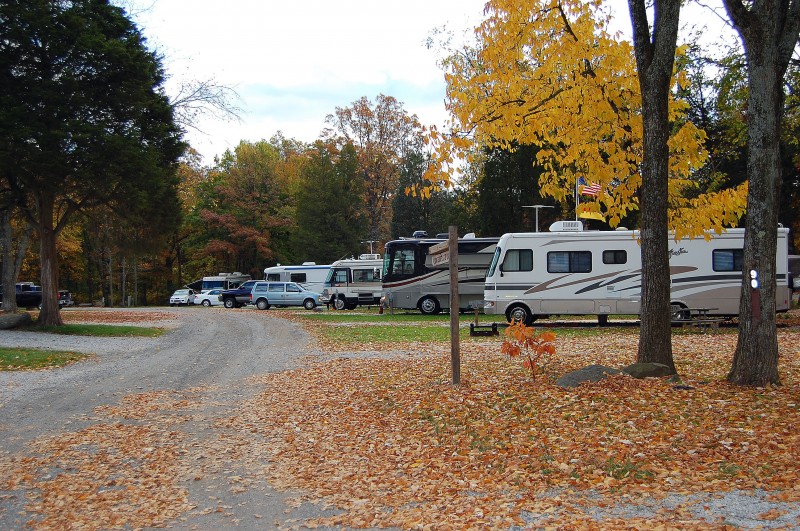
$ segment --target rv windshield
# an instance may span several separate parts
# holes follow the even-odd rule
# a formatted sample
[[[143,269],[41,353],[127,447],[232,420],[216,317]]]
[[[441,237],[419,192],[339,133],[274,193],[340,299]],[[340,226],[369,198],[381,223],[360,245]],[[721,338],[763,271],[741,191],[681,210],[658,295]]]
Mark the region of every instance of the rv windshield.
[[[384,280],[393,280],[409,278],[413,277],[416,273],[417,269],[416,258],[416,251],[418,247],[415,243],[406,244],[401,243],[390,247],[387,244],[387,251],[384,260],[384,269],[383,274]]]
[[[493,276],[501,254],[501,248],[497,247],[494,254],[493,258],[487,273],[487,278]]]

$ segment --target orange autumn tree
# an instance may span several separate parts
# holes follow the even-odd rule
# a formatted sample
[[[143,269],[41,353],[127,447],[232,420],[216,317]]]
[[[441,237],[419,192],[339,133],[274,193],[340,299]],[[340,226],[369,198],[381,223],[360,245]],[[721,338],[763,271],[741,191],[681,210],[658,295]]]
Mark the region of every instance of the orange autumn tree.
[[[533,327],[527,326],[522,321],[513,321],[505,331],[506,338],[501,345],[501,352],[512,358],[524,356],[523,366],[530,369],[532,378],[536,380],[536,373],[541,370],[544,363],[555,354],[555,347],[554,342],[556,338],[555,332],[547,331],[538,334]]]
[[[476,145],[513,149],[514,145],[531,144],[540,147],[536,163],[545,170],[540,179],[540,193],[562,202],[573,193],[578,177],[600,184],[601,192],[592,200],[582,203],[581,210],[600,213],[613,226],[617,226],[625,214],[638,209],[638,192],[641,184],[642,134],[641,98],[632,44],[608,32],[609,17],[599,0],[587,2],[576,0],[491,0],[486,6],[484,22],[475,30],[476,44],[448,52],[442,63],[447,85],[447,103],[451,118],[444,130],[430,129],[428,140],[434,148],[434,160],[426,177],[434,182],[450,186],[458,157],[469,159]],[[669,221],[676,238],[734,225],[744,213],[746,186],[688,199],[696,185],[690,176],[708,157],[703,145],[705,134],[685,118],[687,103],[673,98],[670,103],[671,136],[670,145]],[[687,83],[683,72],[675,72],[674,83]]]

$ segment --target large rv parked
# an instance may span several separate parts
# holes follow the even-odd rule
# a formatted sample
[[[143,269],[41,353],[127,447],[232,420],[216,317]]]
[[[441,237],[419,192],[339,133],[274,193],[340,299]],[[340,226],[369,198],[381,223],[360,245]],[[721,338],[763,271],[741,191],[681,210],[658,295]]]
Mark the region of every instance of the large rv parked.
[[[436,314],[450,309],[450,276],[448,263],[434,264],[428,249],[446,240],[439,239],[405,239],[390,241],[385,246],[383,269],[383,279],[384,305],[399,309],[417,309],[424,314]],[[493,256],[499,238],[479,238],[466,236],[458,240],[458,258],[459,310],[464,311],[470,309],[473,302],[482,301],[486,273]]]
[[[337,310],[354,309],[359,305],[378,305],[382,296],[382,287],[381,274],[383,262],[379,254],[365,254],[356,259],[345,259],[334,262],[331,266],[322,292],[321,303],[330,304]]]
[[[614,314],[639,314],[641,298],[641,256],[638,231],[625,230],[607,231],[583,231],[581,222],[564,221],[553,224],[548,232],[506,234],[501,237],[486,278],[484,297],[486,314],[504,315],[508,321],[517,320],[530,324],[537,318],[551,315],[597,315],[601,323]],[[701,237],[677,241],[669,239],[671,302],[675,311],[685,308],[708,308],[708,314],[728,317],[738,315],[742,277],[744,229],[729,229],[721,234],[711,233],[708,241]],[[778,248],[776,260],[776,302],[778,311],[787,311],[790,305],[790,289],[788,285],[788,229],[780,228],[778,232]]]
[[[279,266],[268,267],[264,269],[264,280],[278,282],[294,282],[302,285],[308,290],[314,292],[321,293],[324,287],[325,281],[330,270],[331,265],[318,265],[314,262],[305,262],[301,265],[289,266]]]

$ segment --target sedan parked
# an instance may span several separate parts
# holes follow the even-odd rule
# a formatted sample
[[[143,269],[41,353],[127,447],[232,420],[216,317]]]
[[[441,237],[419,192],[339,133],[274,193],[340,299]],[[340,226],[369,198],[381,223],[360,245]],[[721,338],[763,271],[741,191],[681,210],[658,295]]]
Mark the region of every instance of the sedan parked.
[[[194,301],[194,304],[200,304],[206,307],[218,305],[219,306],[223,305],[223,301],[221,300],[220,296],[223,290],[222,288],[213,288],[215,289],[204,290],[197,294]]]
[[[309,310],[315,308],[320,302],[320,294],[318,293],[309,291],[298,284],[293,282],[273,282],[259,281],[254,284],[250,297],[250,303],[255,305],[260,310],[268,309],[272,306],[302,306]]]
[[[179,289],[174,292],[170,298],[170,306],[183,305],[189,305],[194,304],[195,296],[194,290],[190,289]]]

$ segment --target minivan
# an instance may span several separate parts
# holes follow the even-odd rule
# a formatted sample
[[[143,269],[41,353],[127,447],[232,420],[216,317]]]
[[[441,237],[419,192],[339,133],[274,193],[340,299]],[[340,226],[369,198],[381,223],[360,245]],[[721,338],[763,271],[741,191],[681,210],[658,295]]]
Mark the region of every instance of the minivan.
[[[255,305],[260,310],[264,310],[268,309],[272,306],[284,307],[285,306],[302,306],[306,309],[310,310],[315,308],[320,302],[320,294],[315,292],[309,291],[298,284],[293,282],[277,282],[257,281],[253,287],[250,296],[250,303]]]

